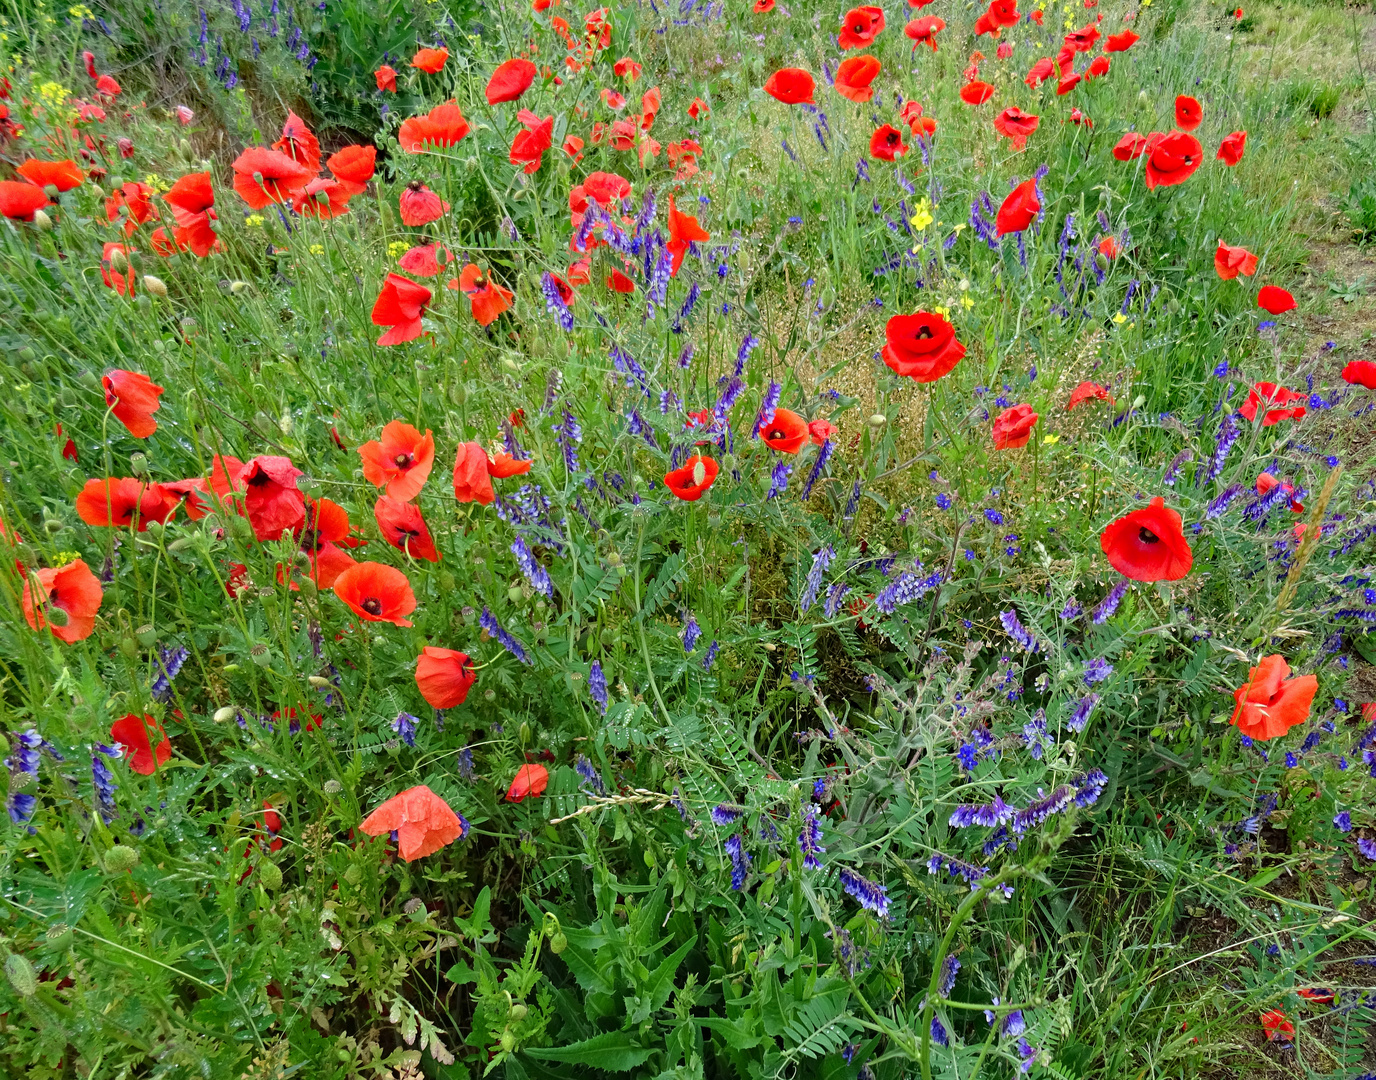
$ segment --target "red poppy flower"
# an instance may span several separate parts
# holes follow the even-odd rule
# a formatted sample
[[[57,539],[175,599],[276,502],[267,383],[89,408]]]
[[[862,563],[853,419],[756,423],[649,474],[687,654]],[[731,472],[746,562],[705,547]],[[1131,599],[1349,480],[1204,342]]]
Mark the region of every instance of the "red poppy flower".
[[[1094,58],[1088,67],[1085,73],[1085,78],[1088,79],[1098,78],[1109,73],[1111,65],[1109,57],[1105,55],[1101,55]]]
[[[1095,23],[1091,22],[1083,28],[1068,35],[1064,39],[1066,47],[1076,52],[1087,52],[1091,50],[1099,38],[1100,33]]]
[[[660,90],[657,86],[649,89],[642,96],[642,127],[646,132],[651,129],[662,103],[662,95]]]
[[[774,9],[776,0],[755,0],[753,7],[753,12],[757,14],[770,12]]]
[[[625,96],[618,91],[604,87],[601,91],[600,96],[604,104],[614,111],[618,111],[624,108],[626,101]]]
[[[178,226],[174,229],[172,242],[179,249],[190,249],[197,257],[204,258],[211,252],[220,248],[220,240],[211,223],[215,218],[215,213],[211,208],[198,213],[190,213],[173,204],[173,214]],[[156,238],[162,230],[158,229],[152,235],[155,250],[157,250]],[[168,197],[173,193],[169,190]]]
[[[677,275],[691,242],[706,242],[711,239],[710,234],[700,226],[696,217],[678,211],[674,203],[673,196],[670,196],[668,222],[670,238],[666,246],[672,256],[671,276]]]
[[[433,277],[438,275],[442,268],[440,260],[443,256],[446,263],[452,260],[452,253],[437,243],[430,243],[411,247],[398,261],[399,268],[419,277]]]
[[[390,327],[377,341],[378,346],[389,346],[413,340],[423,333],[422,316],[433,295],[429,289],[397,274],[389,273],[371,312],[373,325]]]
[[[1105,387],[1091,381],[1086,381],[1079,384],[1072,392],[1066,406],[1067,411],[1073,410],[1077,406],[1085,401],[1093,399],[1107,401],[1111,407],[1115,404],[1114,399]]]
[[[1105,52],[1113,53],[1118,52],[1126,52],[1141,38],[1130,29],[1114,35],[1109,35],[1105,40]]]
[[[130,769],[142,775],[152,775],[160,765],[165,764],[171,757],[171,743],[161,723],[149,715],[140,716],[131,713],[112,723],[110,730],[110,739],[127,750]],[[157,745],[152,744],[156,737]]]
[[[332,501],[322,498],[307,500],[302,521],[294,531],[298,547],[310,561],[311,576],[318,588],[331,588],[342,573],[356,563],[339,545],[349,542],[350,523],[345,509]]]
[[[892,125],[885,124],[874,131],[871,137],[869,149],[871,156],[879,160],[892,161],[906,153],[908,149],[907,145],[903,143],[901,131]]]
[[[699,116],[710,112],[710,108],[700,97],[696,97],[690,105],[688,111],[689,117],[696,120]]]
[[[1282,488],[1282,493],[1289,496],[1289,507],[1293,513],[1303,513],[1304,509],[1303,503],[1293,498],[1295,490],[1294,485],[1288,481],[1282,481],[1268,472],[1263,472],[1258,475],[1256,482],[1256,490],[1259,495],[1264,495],[1278,487]]]
[[[422,226],[438,220],[451,206],[420,181],[412,181],[404,189],[399,199],[400,216],[403,224],[409,226]]]
[[[320,164],[320,156],[319,141],[300,117],[291,110],[283,126],[281,138],[272,144],[272,149],[279,151],[314,174],[318,172]]]
[[[388,543],[415,558],[437,563],[441,559],[418,506],[382,495],[375,503],[375,520],[383,537]]]
[[[234,492],[243,491],[244,485],[240,477],[244,463],[232,456],[221,456],[217,454],[212,457],[212,468],[205,484],[222,500],[228,500]]]
[[[1138,158],[1146,151],[1148,139],[1137,132],[1127,132],[1113,148],[1112,154],[1117,160],[1126,162]]]
[[[1317,675],[1312,674],[1290,679],[1291,670],[1282,656],[1276,654],[1262,658],[1258,666],[1249,669],[1248,681],[1234,692],[1236,707],[1230,723],[1238,727],[1241,733],[1257,741],[1265,741],[1285,735],[1289,729],[1307,720],[1318,685]]]
[[[1072,71],[1061,77],[1057,86],[1057,96],[1063,96],[1071,92],[1074,88],[1081,81],[1082,75]]]
[[[137,478],[88,479],[76,498],[75,507],[79,517],[89,525],[122,528],[136,525],[138,532],[145,532],[150,521],[164,522],[176,509],[176,502],[169,499],[160,485],[143,481]]]
[[[550,115],[542,119],[523,109],[519,117],[528,129],[517,132],[513,139],[509,152],[509,160],[511,164],[523,164],[525,174],[532,174],[539,170],[543,160],[543,154],[552,144],[554,117]]]
[[[527,59],[515,58],[500,64],[494,71],[486,87],[485,94],[487,102],[491,105],[518,100],[531,85],[538,73],[536,65]]]
[[[469,656],[459,651],[425,645],[418,659],[415,679],[422,696],[435,709],[449,709],[463,703],[476,677]]]
[[[404,861],[410,862],[432,854],[456,840],[464,839],[469,827],[441,798],[425,785],[418,785],[388,799],[359,824],[359,830],[371,836],[383,836],[397,832],[398,851]]]
[[[576,261],[570,265],[567,276],[568,282],[574,286],[585,286],[591,284],[590,269],[590,259],[585,258]]]
[[[1317,1004],[1332,1005],[1336,995],[1332,989],[1319,987],[1311,988],[1301,988],[1296,991],[1297,995],[1306,1000]]]
[[[1184,182],[1199,168],[1203,160],[1202,144],[1192,136],[1180,131],[1171,131],[1152,144],[1150,138],[1146,148],[1148,155],[1145,171],[1146,183],[1149,191],[1161,186],[1173,186]]]
[[[1010,192],[1001,205],[996,217],[996,231],[998,236],[1025,231],[1036,218],[1041,209],[1041,204],[1036,191],[1036,179],[1030,179],[1020,184]]]
[[[1267,406],[1262,426],[1273,426],[1282,420],[1291,419],[1298,421],[1303,418],[1306,412],[1307,394],[1291,390],[1271,382],[1256,382],[1251,389],[1247,400],[1237,411],[1250,422],[1254,421],[1259,408],[1264,401]]]
[[[369,441],[358,447],[364,478],[377,487],[385,487],[388,497],[404,502],[414,499],[420,492],[433,467],[435,456],[434,438],[430,429],[422,436],[418,430],[400,420],[393,420],[382,429],[380,441]]]
[[[1341,376],[1347,383],[1364,386],[1369,389],[1376,389],[1376,361],[1351,361],[1342,369]]]
[[[1242,246],[1234,247],[1225,244],[1220,240],[1215,253],[1214,263],[1218,276],[1225,281],[1235,279],[1239,275],[1252,276],[1258,267],[1258,257]]]
[[[354,188],[329,178],[317,178],[312,180],[293,197],[292,205],[297,214],[328,220],[348,212],[348,202],[356,192]]]
[[[763,88],[765,92],[779,101],[788,105],[812,103],[815,86],[813,78],[807,70],[796,68],[784,68],[773,73],[766,81]]]
[[[519,475],[525,475],[530,471],[532,464],[529,460],[519,460],[504,452],[499,452],[488,460],[488,472],[491,477],[501,479]]]
[[[467,442],[459,445],[452,476],[455,500],[462,503],[477,502],[483,505],[491,504],[496,497],[491,482],[487,454],[478,442]]]
[[[941,315],[920,311],[910,315],[891,316],[886,325],[886,344],[883,351],[884,362],[898,375],[911,377],[920,382],[933,382],[949,373],[965,354],[966,348],[956,339],[953,325]]]
[[[913,51],[921,44],[927,44],[934,53],[938,48],[936,34],[945,29],[945,23],[943,19],[933,16],[913,20],[907,23],[904,29],[904,34],[914,41]]]
[[[994,449],[999,450],[1014,449],[1024,447],[1030,439],[1033,427],[1038,423],[1039,415],[1028,404],[1019,404],[1006,409],[995,419],[992,430]]]
[[[766,444],[776,451],[789,454],[796,454],[807,443],[809,436],[808,425],[804,418],[788,409],[777,408],[774,417],[769,423],[759,425],[757,434]]]
[[[355,194],[361,193],[365,190],[367,182],[374,177],[377,151],[375,146],[349,145],[329,157],[326,162],[326,166],[339,183]]]
[[[432,108],[429,113],[406,119],[400,126],[398,137],[401,149],[405,152],[414,154],[426,152],[427,147],[442,148],[458,144],[469,132],[470,128],[459,107],[455,102],[450,101]]]
[[[449,55],[447,48],[420,48],[414,55],[411,62],[411,66],[425,73],[434,74],[439,72],[444,67]]]
[[[45,191],[31,183],[26,182],[5,180],[0,182],[0,214],[9,219],[28,222],[33,222],[35,212],[46,206],[49,200]]]
[[[79,461],[79,457],[76,445],[73,439],[69,437],[66,442],[61,453],[62,457],[75,463]]]
[[[1030,87],[1035,88],[1056,75],[1056,65],[1054,60],[1050,58],[1040,58],[1030,69],[1024,81]]]
[[[1035,132],[1039,124],[1039,116],[1027,114],[1017,107],[1009,107],[995,117],[993,123],[996,132],[1011,140],[1015,149],[1022,150],[1029,136]]]
[[[881,63],[874,57],[867,54],[842,60],[837,69],[833,86],[839,94],[849,100],[857,102],[867,102],[873,98],[874,91],[870,85],[881,70]]]
[[[839,36],[839,45],[842,50],[864,47],[872,43],[885,26],[884,13],[882,7],[872,6],[860,6],[852,9],[845,14]]]
[[[549,774],[545,766],[537,764],[524,764],[517,770],[506,795],[507,801],[519,803],[526,798],[543,794],[548,784]]]
[[[994,95],[995,89],[992,85],[981,81],[972,81],[963,86],[960,92],[960,96],[963,101],[973,106],[977,106],[986,102]]]
[[[123,423],[135,438],[147,438],[157,430],[157,422],[151,417],[160,407],[159,396],[164,392],[164,388],[153,383],[145,375],[120,369],[112,369],[102,380],[106,403],[115,417]]]
[[[986,11],[977,18],[973,26],[973,30],[976,37],[988,34],[996,39],[1001,33],[1001,26],[999,22],[990,12]]]
[[[1097,247],[1100,253],[1108,259],[1112,260],[1118,258],[1122,251],[1121,246],[1116,238],[1111,236],[1104,236],[1098,242]]]
[[[606,286],[617,293],[628,294],[635,291],[635,285],[633,280],[619,270],[613,269],[605,280]]]
[[[409,627],[414,624],[404,617],[414,611],[417,603],[406,575],[395,567],[375,562],[358,562],[340,575],[334,583],[334,592],[358,617],[366,621],[389,622],[402,627]]]
[[[473,264],[468,264],[463,269],[458,280],[458,287],[470,299],[473,316],[481,326],[487,327],[502,313],[512,306],[513,293],[492,280],[482,269]]]
[[[120,84],[110,75],[106,74],[98,77],[96,81],[96,90],[98,94],[110,97],[118,96],[121,92]]]
[[[1101,533],[1100,545],[1111,566],[1126,577],[1139,582],[1171,581],[1183,579],[1189,572],[1192,564],[1192,552],[1184,536],[1180,514],[1165,506],[1163,497],[1155,497],[1147,507],[1131,512],[1109,524]]]
[[[243,484],[245,512],[259,541],[279,539],[283,532],[293,530],[304,518],[304,499],[296,484],[296,478],[303,474],[284,456],[261,455],[252,459],[241,468],[237,479]]]
[[[829,421],[823,418],[819,418],[810,422],[808,426],[808,431],[811,442],[815,445],[822,445],[834,437],[838,433],[838,429]]]
[[[719,472],[719,464],[709,456],[695,455],[686,460],[683,466],[667,473],[664,478],[664,483],[675,496],[684,501],[697,501],[711,487]]]
[[[308,169],[280,151],[254,146],[241,152],[232,164],[235,175],[234,186],[236,191],[252,209],[261,209],[273,204],[285,204],[312,179],[314,170]]]
[[[60,193],[68,191],[82,184],[85,178],[81,169],[72,160],[50,161],[31,158],[26,160],[15,169],[16,175],[41,188],[52,186]]]
[[[29,626],[36,631],[48,627],[56,638],[69,644],[86,639],[93,633],[96,614],[102,604],[103,592],[100,582],[83,560],[78,559],[59,568],[43,568],[26,574],[21,601],[25,618]],[[59,626],[51,617],[53,611],[61,611],[64,617]]]
[[[377,90],[395,93],[397,92],[397,71],[389,65],[383,64],[374,72]]]
[[[1237,131],[1228,135],[1222,140],[1215,158],[1230,167],[1236,165],[1243,159],[1247,135],[1247,131]]]
[[[1182,130],[1191,131],[1198,127],[1202,121],[1202,107],[1199,101],[1192,96],[1180,95],[1175,99],[1175,117],[1177,126]]]
[[[185,217],[193,217],[204,213],[214,206],[214,195],[210,173],[206,171],[187,174],[178,179],[162,197],[173,208],[174,216],[179,224],[183,223]]]
[[[113,289],[120,295],[134,296],[136,275],[134,269],[128,262],[128,255],[133,251],[122,244],[113,242],[104,242],[100,269],[102,280],[105,286]],[[119,261],[124,261],[124,270],[116,271],[113,265]]]
[[[1292,294],[1285,289],[1272,285],[1266,285],[1259,290],[1256,303],[1274,317],[1296,308],[1297,304]]]

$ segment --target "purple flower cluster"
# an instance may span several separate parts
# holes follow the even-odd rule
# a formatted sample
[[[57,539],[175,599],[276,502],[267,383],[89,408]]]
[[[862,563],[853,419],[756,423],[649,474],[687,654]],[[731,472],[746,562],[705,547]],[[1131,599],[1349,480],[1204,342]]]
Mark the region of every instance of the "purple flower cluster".
[[[998,614],[1005,631],[1025,651],[1031,653],[1037,652],[1039,647],[1037,642],[1033,636],[1019,621],[1016,610],[1011,609]]]
[[[518,536],[510,546],[510,550],[515,557],[518,565],[526,579],[534,590],[548,599],[553,599],[553,587],[551,579],[547,571],[536,559],[523,538]]]
[[[844,891],[858,902],[862,908],[869,910],[881,918],[887,917],[889,909],[889,899],[885,887],[869,880],[853,870],[844,867],[839,872],[840,882]]]
[[[418,718],[403,711],[398,713],[391,725],[391,729],[398,734],[402,742],[409,748],[415,748],[415,732]]]
[[[480,627],[486,631],[490,637],[494,638],[509,652],[521,662],[527,664],[533,663],[520,642],[516,639],[499,624],[488,607],[484,606],[479,622]]]
[[[802,828],[798,837],[798,845],[803,857],[803,866],[809,869],[816,870],[821,868],[821,862],[817,855],[827,850],[821,844],[820,808],[812,803],[804,803],[802,807]]]
[[[590,696],[603,715],[607,713],[608,701],[608,692],[606,679],[600,661],[594,660],[590,666],[588,678],[588,688]]]
[[[751,860],[750,854],[743,849],[742,840],[740,834],[734,834],[725,841],[725,849],[731,864],[731,873],[732,889],[738,891],[742,889],[749,871]]]
[[[815,554],[799,600],[799,608],[802,613],[808,611],[815,602],[820,592],[824,575],[835,557],[835,550],[829,545],[824,545]]]

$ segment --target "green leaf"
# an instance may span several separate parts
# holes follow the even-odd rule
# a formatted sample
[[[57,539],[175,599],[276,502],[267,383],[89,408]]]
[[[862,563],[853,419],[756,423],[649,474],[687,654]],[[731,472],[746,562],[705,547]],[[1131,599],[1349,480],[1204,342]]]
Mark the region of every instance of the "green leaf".
[[[574,1064],[592,1066],[605,1071],[620,1072],[629,1071],[647,1060],[655,1051],[638,1045],[631,1032],[620,1031],[607,1033],[561,1047],[527,1048],[524,1053],[539,1060],[548,1060]]]

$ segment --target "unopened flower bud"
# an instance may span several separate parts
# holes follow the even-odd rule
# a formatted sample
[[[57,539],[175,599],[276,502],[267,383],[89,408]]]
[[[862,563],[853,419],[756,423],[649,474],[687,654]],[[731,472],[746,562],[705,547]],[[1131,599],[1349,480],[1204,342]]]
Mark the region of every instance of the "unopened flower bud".
[[[36,993],[38,983],[36,973],[32,965],[25,957],[12,953],[5,958],[5,971],[7,978],[15,992],[22,997],[26,998],[31,997]]]
[[[325,688],[331,685],[328,679],[317,675],[308,676],[308,681],[311,686],[318,688]]]
[[[166,298],[168,294],[168,290],[166,284],[158,277],[151,275],[144,275],[143,280],[143,284],[147,292],[159,298]]]
[[[276,864],[266,860],[259,864],[258,868],[260,884],[268,891],[275,891],[281,887],[283,879],[282,869]]]
[[[116,247],[111,250],[109,258],[110,269],[117,273],[121,273],[128,269],[128,261],[123,249],[120,247]]]
[[[110,873],[127,873],[139,864],[140,856],[137,850],[127,845],[120,844],[112,847],[106,852],[104,862],[106,871]]]
[[[39,230],[45,232],[51,231],[53,224],[52,220],[48,214],[40,209],[35,210],[33,220],[35,227]]]
[[[135,452],[130,459],[130,468],[134,475],[139,477],[146,476],[149,470],[147,456],[141,452]]]
[[[249,288],[248,283],[241,280],[236,280],[230,283],[229,288],[230,292],[235,295],[241,294]]]
[[[869,425],[875,429],[882,428],[887,422],[887,418],[884,414],[878,413],[871,415],[868,421]]]
[[[214,722],[219,723],[224,723],[234,718],[238,710],[235,706],[229,705],[217,709],[213,715]]]

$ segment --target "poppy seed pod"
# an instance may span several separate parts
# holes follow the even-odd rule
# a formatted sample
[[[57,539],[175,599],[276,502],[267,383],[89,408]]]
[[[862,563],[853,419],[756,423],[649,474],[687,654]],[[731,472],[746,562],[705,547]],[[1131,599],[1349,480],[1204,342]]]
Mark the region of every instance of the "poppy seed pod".
[[[146,648],[150,647],[156,643],[157,639],[157,630],[150,624],[146,624],[136,629],[135,635],[140,644]]]
[[[139,864],[140,856],[137,850],[127,845],[119,844],[113,846],[106,852],[104,862],[106,871],[110,873],[127,873]]]

